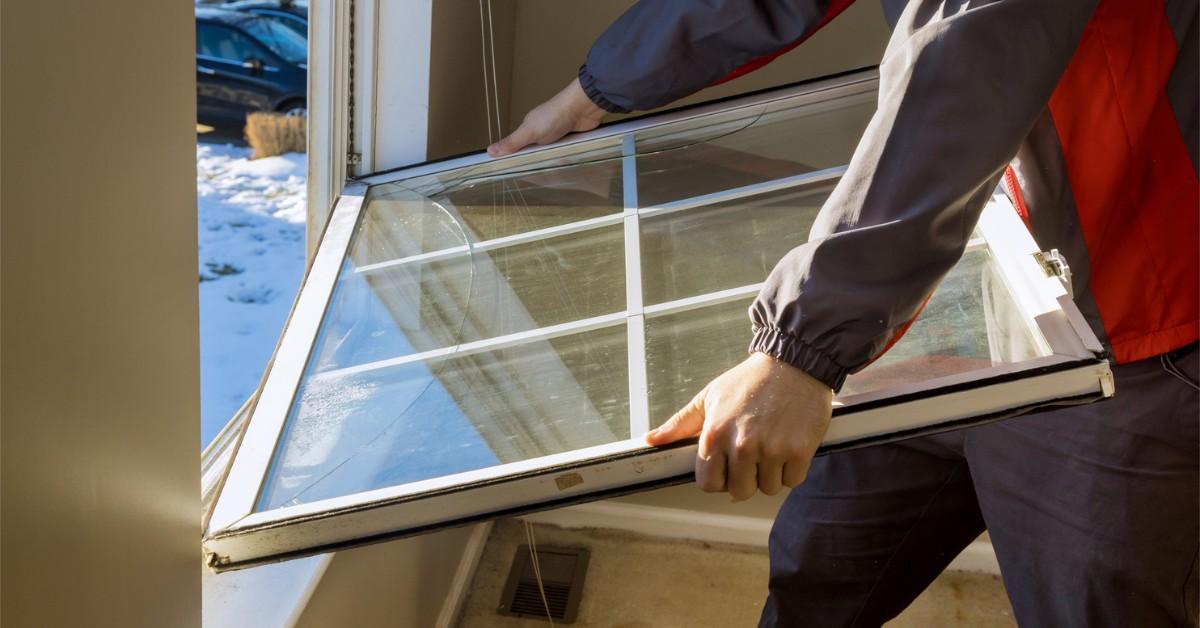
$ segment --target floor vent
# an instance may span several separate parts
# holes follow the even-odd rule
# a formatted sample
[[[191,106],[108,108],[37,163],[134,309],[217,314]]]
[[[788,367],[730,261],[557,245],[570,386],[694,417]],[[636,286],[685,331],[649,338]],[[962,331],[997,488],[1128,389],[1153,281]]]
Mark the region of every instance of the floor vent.
[[[585,549],[542,546],[536,550],[542,578],[542,586],[539,590],[537,577],[528,544],[517,548],[498,611],[502,615],[545,619],[549,609],[549,616],[557,622],[567,624],[574,622],[578,611],[590,552]]]

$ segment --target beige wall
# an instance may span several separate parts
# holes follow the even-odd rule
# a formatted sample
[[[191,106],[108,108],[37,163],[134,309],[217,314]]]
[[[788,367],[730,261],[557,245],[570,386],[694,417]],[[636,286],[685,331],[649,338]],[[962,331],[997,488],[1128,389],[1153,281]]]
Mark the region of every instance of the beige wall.
[[[588,2],[562,2],[558,0],[519,0],[517,4],[516,27],[511,98],[512,124],[519,122],[526,111],[549,97],[574,77],[594,39],[625,10],[634,3],[630,0],[592,0]],[[799,47],[758,71],[719,86],[703,90],[672,105],[676,106],[709,100],[877,64],[882,56],[889,33],[879,3],[860,2],[855,4]]]
[[[191,3],[156,0],[65,2],[5,0],[0,35],[0,339],[0,574],[3,626],[197,626],[200,616],[198,373],[194,135],[195,102],[192,9]]]
[[[423,536],[337,552],[297,624],[297,628],[322,628],[335,626],[415,628],[435,627],[474,527],[461,527]]]
[[[575,76],[595,38],[634,2],[630,0],[594,0],[586,2],[565,2],[558,0],[519,0],[517,4],[516,29],[511,95],[512,123],[520,122],[526,112],[558,91]],[[676,107],[803,80],[877,64],[887,43],[888,29],[878,2],[857,2],[802,45],[759,70],[717,86],[703,90],[670,105]]]
[[[512,132],[528,110],[547,99],[573,78],[595,38],[630,5],[634,0],[590,0],[586,2],[564,2],[560,0],[493,0],[497,71],[504,131]],[[430,89],[429,159],[481,149],[487,142],[483,101],[478,3],[443,2],[434,4]],[[798,48],[760,70],[720,86],[703,90],[672,105],[676,107],[878,64],[885,47],[889,31],[878,3],[858,2]]]
[[[490,131],[494,136],[499,125],[496,119],[497,102],[488,103],[492,86],[490,69],[485,83],[484,56],[490,61],[494,47],[497,86],[503,98],[499,101],[500,121],[506,127],[511,114],[507,95],[511,90],[515,4],[512,0],[494,0],[491,4],[493,13],[491,21],[495,42],[486,42],[480,27],[479,2],[433,2],[430,62],[428,153],[430,159],[477,150],[487,145]]]

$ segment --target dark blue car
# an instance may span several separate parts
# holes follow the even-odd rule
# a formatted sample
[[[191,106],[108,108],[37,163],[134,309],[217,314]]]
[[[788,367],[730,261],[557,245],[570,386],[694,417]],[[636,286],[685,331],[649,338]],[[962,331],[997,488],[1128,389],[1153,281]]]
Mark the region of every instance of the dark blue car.
[[[269,17],[249,12],[197,7],[196,13],[197,106],[199,119],[208,122],[243,122],[247,113],[258,111],[275,111],[293,115],[304,115],[306,111],[307,61],[307,39],[296,31]]]

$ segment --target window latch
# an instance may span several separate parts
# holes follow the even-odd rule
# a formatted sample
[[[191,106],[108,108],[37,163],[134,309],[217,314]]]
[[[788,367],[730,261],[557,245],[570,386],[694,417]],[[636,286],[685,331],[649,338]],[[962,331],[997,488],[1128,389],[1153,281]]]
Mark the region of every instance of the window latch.
[[[1063,284],[1069,296],[1073,298],[1072,279],[1070,268],[1064,257],[1060,253],[1056,248],[1049,251],[1041,251],[1034,253],[1034,258],[1045,273],[1047,277],[1057,277]]]

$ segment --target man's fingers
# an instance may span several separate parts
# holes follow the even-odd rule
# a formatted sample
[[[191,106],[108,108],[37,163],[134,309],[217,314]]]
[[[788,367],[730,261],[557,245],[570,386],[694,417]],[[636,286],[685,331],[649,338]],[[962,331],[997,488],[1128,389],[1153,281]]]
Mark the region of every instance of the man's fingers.
[[[802,484],[807,474],[808,469],[810,465],[810,461],[790,461],[783,466],[782,481],[783,485],[793,488]]]
[[[487,151],[491,157],[498,157],[508,155],[514,153],[535,142],[534,134],[527,123],[523,123],[518,129],[508,136],[489,146]]]
[[[757,477],[758,467],[757,460],[752,456],[735,452],[729,459],[728,466],[727,488],[730,495],[736,502],[751,498],[757,489],[758,481]]]
[[[701,390],[690,402],[677,412],[661,426],[647,433],[644,441],[650,446],[660,446],[699,434],[704,424],[705,416],[703,405],[705,390]]]
[[[776,495],[782,488],[783,471],[784,465],[781,461],[761,460],[758,465],[757,476],[757,486],[760,491],[767,495]]]
[[[727,484],[726,456],[718,449],[714,448],[704,454],[698,454],[695,463],[695,476],[697,484],[702,491],[709,492],[721,492],[726,490]]]
[[[544,145],[557,141],[571,131],[587,131],[597,127],[605,112],[590,100],[580,84],[578,79],[574,79],[562,90],[552,98],[531,110],[515,132],[488,147],[487,152],[493,157],[500,157],[514,153],[532,144]]]

